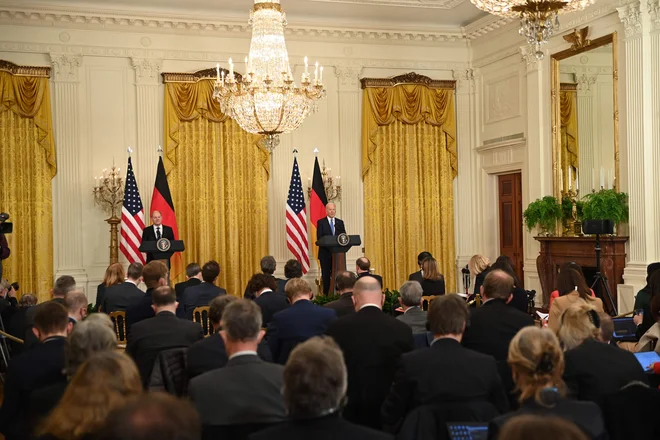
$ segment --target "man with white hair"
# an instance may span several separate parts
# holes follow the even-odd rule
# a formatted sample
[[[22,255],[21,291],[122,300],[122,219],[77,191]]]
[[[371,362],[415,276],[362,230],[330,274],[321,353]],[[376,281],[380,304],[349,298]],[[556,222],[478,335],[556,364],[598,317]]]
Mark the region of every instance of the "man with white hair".
[[[336,212],[336,207],[334,203],[326,203],[326,212],[327,216],[320,219],[317,223],[317,241],[323,237],[329,235],[336,236],[346,232],[344,223],[341,219],[335,218]],[[327,248],[319,247],[318,256],[321,265],[323,284],[323,290],[325,295],[327,295],[330,289],[332,273],[332,254]]]
[[[420,307],[422,300],[423,289],[420,283],[416,281],[406,281],[401,287],[399,301],[404,311],[402,315],[398,316],[397,319],[409,325],[412,329],[413,333],[426,333],[427,313]]]

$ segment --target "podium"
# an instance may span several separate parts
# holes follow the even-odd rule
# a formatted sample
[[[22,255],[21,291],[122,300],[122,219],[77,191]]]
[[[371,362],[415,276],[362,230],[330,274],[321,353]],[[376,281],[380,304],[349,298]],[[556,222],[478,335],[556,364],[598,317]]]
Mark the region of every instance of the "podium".
[[[332,255],[332,268],[330,286],[329,292],[335,292],[335,278],[337,273],[346,270],[346,254],[352,247],[361,245],[361,239],[359,235],[348,235],[343,233],[336,236],[330,235],[324,236],[316,242],[317,246],[324,248],[330,251]]]
[[[152,259],[162,261],[167,267],[169,271],[170,268],[170,258],[175,253],[184,251],[185,248],[183,240],[170,240],[166,238],[162,238],[155,241],[148,241],[142,242],[139,248],[140,252],[152,254]]]

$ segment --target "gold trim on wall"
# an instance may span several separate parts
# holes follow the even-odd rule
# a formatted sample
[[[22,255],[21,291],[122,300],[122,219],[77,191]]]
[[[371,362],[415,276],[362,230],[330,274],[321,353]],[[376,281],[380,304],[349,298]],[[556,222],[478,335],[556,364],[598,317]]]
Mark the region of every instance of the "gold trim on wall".
[[[161,73],[163,79],[163,83],[195,83],[201,80],[208,79],[216,80],[217,76],[216,68],[210,68],[208,69],[204,69],[193,73],[165,72]],[[229,76],[229,71],[221,67],[220,70],[220,74],[225,73],[225,77]],[[242,77],[238,72],[234,72],[237,81],[240,81]]]
[[[432,89],[455,89],[456,85],[456,81],[452,80],[434,80],[429,77],[412,72],[390,78],[364,78],[360,80],[362,89],[378,87],[393,87],[398,85],[407,84],[424,85]]]
[[[16,76],[22,76],[39,77],[50,78],[51,67],[31,66],[21,66],[5,60],[0,60],[0,71],[4,71]]]

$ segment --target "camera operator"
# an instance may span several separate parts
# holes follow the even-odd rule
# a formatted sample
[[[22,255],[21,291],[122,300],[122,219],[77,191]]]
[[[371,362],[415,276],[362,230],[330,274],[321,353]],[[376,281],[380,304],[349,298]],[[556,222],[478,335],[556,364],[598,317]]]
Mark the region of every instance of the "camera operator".
[[[13,285],[6,280],[0,280],[0,316],[5,326],[8,324],[17,309],[18,301],[17,303],[16,292]],[[3,332],[7,330],[2,327]]]
[[[0,280],[2,280],[3,269],[2,268],[2,261],[6,259],[10,256],[10,250],[8,246],[8,242],[1,228],[4,223],[9,217],[9,215],[5,213],[0,213]]]

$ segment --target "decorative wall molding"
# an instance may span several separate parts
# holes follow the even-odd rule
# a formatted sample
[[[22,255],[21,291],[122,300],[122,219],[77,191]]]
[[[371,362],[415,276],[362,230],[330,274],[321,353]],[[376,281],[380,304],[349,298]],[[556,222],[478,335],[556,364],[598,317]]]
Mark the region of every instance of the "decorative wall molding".
[[[50,53],[51,62],[53,67],[54,80],[58,82],[78,82],[78,74],[82,61],[82,56],[78,55],[60,54]]]
[[[360,80],[363,89],[370,87],[392,87],[404,84],[412,84],[425,85],[430,88],[445,89],[455,89],[456,85],[456,81],[448,80],[434,80],[427,76],[418,74],[414,72],[404,74],[389,78],[364,78]]]
[[[362,67],[344,66],[335,66],[335,76],[339,79],[339,83],[340,89],[358,90],[359,81],[359,77],[362,72]]]
[[[656,31],[660,30],[660,0],[649,0],[647,6],[650,17],[651,23],[651,30]]]
[[[617,8],[621,21],[624,26],[626,38],[633,38],[642,34],[642,20],[640,8],[640,3],[636,2],[619,8]]]
[[[518,71],[513,71],[505,76],[493,79],[484,83],[485,113],[485,119],[484,124],[488,125],[493,123],[520,116],[521,111],[520,94],[520,81]]]
[[[494,140],[486,141],[480,146],[475,149],[480,155],[483,170],[489,174],[493,174],[524,169],[524,151],[527,142],[522,133],[504,137],[502,141]]]
[[[348,4],[367,5],[390,6],[408,7],[430,9],[451,9],[462,4],[467,0],[422,0],[424,1],[416,0],[311,0],[312,2],[329,3],[339,3]]]
[[[456,82],[456,89],[459,94],[464,93],[474,93],[476,89],[476,85],[474,69],[466,69],[462,70],[454,70],[451,75]]]
[[[515,21],[515,18],[504,17],[500,17],[490,14],[463,27],[463,31],[467,39],[472,40],[484,36],[509,24]]]
[[[136,74],[136,84],[153,85],[158,84],[159,78],[159,73],[162,69],[163,60],[161,59],[131,58],[131,62]]]
[[[49,78],[51,69],[50,67],[32,66],[23,66],[15,64],[5,60],[0,60],[0,71],[4,71],[16,76],[44,77]]]

